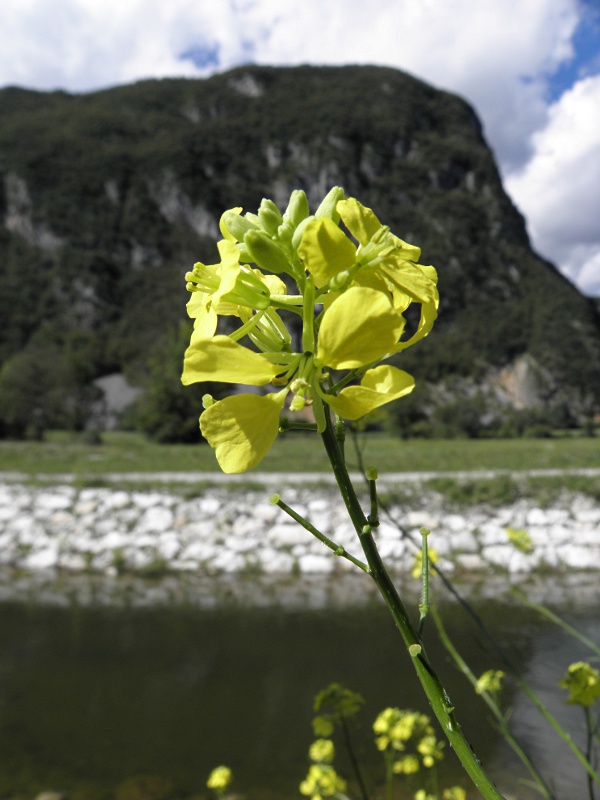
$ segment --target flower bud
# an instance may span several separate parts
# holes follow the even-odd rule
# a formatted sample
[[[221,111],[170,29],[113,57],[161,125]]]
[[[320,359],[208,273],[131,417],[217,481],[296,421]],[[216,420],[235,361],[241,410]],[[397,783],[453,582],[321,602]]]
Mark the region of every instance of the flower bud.
[[[329,286],[330,290],[335,291],[342,291],[346,288],[351,276],[349,271],[345,270],[339,272],[333,277],[329,280]]]
[[[265,233],[261,231],[249,230],[244,237],[244,244],[253,261],[261,268],[275,273],[286,272],[290,272],[291,267],[287,257],[279,245]]]
[[[248,231],[256,229],[256,225],[251,220],[244,216],[241,216],[233,210],[224,213],[222,220],[222,222],[227,231],[238,241],[243,240],[244,236]]]
[[[258,219],[263,230],[270,235],[276,235],[280,224],[282,223],[282,216],[276,205],[270,200],[266,198],[263,198],[258,213]]]
[[[302,190],[294,190],[291,195],[289,203],[284,216],[291,222],[294,228],[298,226],[302,220],[306,218],[310,212],[307,198],[305,192]]]
[[[336,209],[337,203],[344,198],[344,191],[342,187],[334,186],[329,192],[322,201],[315,213],[315,217],[319,218],[320,217],[326,216],[330,218],[337,224],[341,218]]]
[[[304,398],[298,395],[296,395],[293,399],[290,404],[290,411],[294,412],[302,410],[306,406],[306,402]]]

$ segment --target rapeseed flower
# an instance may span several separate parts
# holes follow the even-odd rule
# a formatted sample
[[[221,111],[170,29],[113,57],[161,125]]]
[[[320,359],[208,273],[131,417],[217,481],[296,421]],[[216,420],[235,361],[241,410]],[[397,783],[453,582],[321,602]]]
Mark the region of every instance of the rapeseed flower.
[[[307,776],[300,784],[299,789],[302,794],[311,798],[311,800],[322,800],[326,798],[339,796],[346,788],[346,781],[338,775],[333,766],[325,764],[312,764],[309,768]]]
[[[599,671],[586,662],[576,662],[569,666],[566,673],[565,678],[559,681],[559,686],[569,691],[568,703],[575,704],[585,707],[591,707],[600,697],[600,675]]]
[[[226,766],[219,766],[212,770],[207,781],[207,787],[214,790],[219,796],[223,794],[232,782],[233,776],[231,769]]]
[[[502,680],[505,675],[504,671],[491,669],[483,673],[476,682],[475,691],[478,694],[482,694],[485,692],[496,694],[500,692],[502,688]]]
[[[311,406],[318,432],[324,432],[329,412],[352,421],[413,391],[414,378],[384,360],[426,335],[434,321],[437,304],[435,269],[416,264],[420,250],[399,240],[367,209],[352,198],[345,198],[341,187],[334,187],[311,217],[304,192],[294,191],[283,216],[272,201],[264,199],[257,214],[241,214],[241,208],[232,208],[221,217],[220,229],[224,237],[218,244],[221,261],[214,265],[197,264],[185,277],[191,294],[187,312],[196,322],[184,360],[183,383],[220,382],[257,387],[273,387],[266,393],[239,393],[215,402],[207,395],[200,421],[201,432],[215,451],[220,466],[226,473],[239,473],[255,467],[269,450],[279,432],[280,414],[287,405],[292,413]],[[424,308],[417,331],[406,340],[404,310],[414,301]],[[302,318],[302,336],[296,344],[281,312]],[[219,317],[238,318],[239,326],[230,333],[218,332]],[[295,280],[298,294],[290,294],[280,272]],[[338,226],[341,219],[359,243],[357,247]]]
[[[309,757],[312,762],[319,763],[331,764],[335,757],[335,749],[334,744],[330,739],[324,738],[320,738],[312,743],[309,749]]]

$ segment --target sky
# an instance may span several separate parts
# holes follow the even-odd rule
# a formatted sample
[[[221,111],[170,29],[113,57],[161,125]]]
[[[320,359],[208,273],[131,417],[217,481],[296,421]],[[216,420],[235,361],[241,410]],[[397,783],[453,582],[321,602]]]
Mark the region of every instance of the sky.
[[[461,95],[473,105],[483,123],[485,137],[495,153],[507,191],[525,217],[534,249],[553,263],[585,294],[600,296],[600,0],[367,0],[198,0],[4,0],[0,7],[0,86],[16,85],[33,89],[86,92],[147,78],[173,76],[204,77],[244,64],[374,64],[402,69],[435,86]]]

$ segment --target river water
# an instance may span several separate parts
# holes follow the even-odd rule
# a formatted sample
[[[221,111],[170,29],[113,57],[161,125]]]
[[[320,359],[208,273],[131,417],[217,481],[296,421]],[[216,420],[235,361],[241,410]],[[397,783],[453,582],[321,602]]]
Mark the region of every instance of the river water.
[[[81,800],[109,797],[126,779],[143,774],[165,777],[185,796],[203,795],[206,777],[213,767],[224,762],[234,769],[236,790],[253,799],[299,797],[297,786],[306,773],[313,695],[335,680],[361,693],[367,699],[356,736],[357,748],[371,781],[382,774],[380,757],[373,745],[370,727],[378,711],[390,705],[427,711],[409,661],[386,609],[368,594],[361,575],[353,585],[354,602],[306,604],[227,602],[193,604],[189,598],[168,604],[81,602],[74,593],[70,602],[48,604],[37,598],[0,602],[0,797],[32,797],[41,790],[65,790]],[[564,704],[565,692],[556,685],[569,663],[591,655],[584,646],[530,610],[503,598],[472,598],[480,618],[577,741],[583,741],[583,713]],[[520,781],[526,773],[490,724],[487,709],[451,663],[437,639],[433,625],[425,632],[428,652],[446,684],[464,730],[485,766],[508,797],[536,798]],[[503,693],[504,706],[513,708],[512,726],[562,800],[575,800],[587,796],[581,768],[529,702],[509,680]],[[476,674],[500,664],[483,635],[457,603],[441,598],[439,607],[452,639]],[[563,592],[559,608],[564,618],[596,642],[600,642],[600,611],[593,580],[587,579],[588,592]],[[467,784],[451,752],[446,754],[442,769],[443,781]],[[418,598],[409,597],[409,606],[416,609]]]

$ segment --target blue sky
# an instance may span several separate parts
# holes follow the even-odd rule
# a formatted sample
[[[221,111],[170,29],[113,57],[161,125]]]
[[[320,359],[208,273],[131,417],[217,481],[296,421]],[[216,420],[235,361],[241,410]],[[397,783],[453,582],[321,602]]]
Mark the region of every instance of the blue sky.
[[[579,5],[580,11],[579,22],[572,36],[573,56],[561,63],[555,71],[548,76],[548,83],[547,98],[549,102],[554,102],[578,80],[600,72],[600,2],[596,0],[586,0]]]
[[[266,0],[100,0],[4,0],[0,7],[3,46],[0,50],[0,86],[18,85],[41,90],[62,89],[79,93],[151,77],[177,76],[202,77],[243,64],[378,64],[402,69],[438,87],[463,95],[475,107],[484,125],[485,134],[496,155],[508,191],[525,216],[535,249],[558,266],[584,292],[600,296],[600,127],[600,0],[368,0]]]

